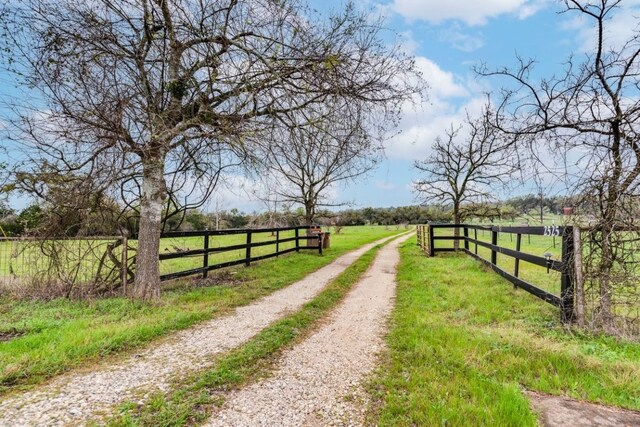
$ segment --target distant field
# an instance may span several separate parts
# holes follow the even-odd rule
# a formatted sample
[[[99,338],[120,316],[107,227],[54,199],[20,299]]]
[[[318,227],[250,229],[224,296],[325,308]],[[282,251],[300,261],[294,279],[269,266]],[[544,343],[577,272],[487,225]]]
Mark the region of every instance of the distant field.
[[[637,276],[624,275],[625,283],[615,286],[612,292],[612,305],[614,315],[619,316],[621,321],[635,323],[640,317],[640,289],[637,282]],[[560,272],[552,270],[547,272],[545,268],[521,260],[519,267],[519,278],[557,296],[561,295]],[[520,251],[540,257],[544,257],[546,253],[551,254],[551,259],[560,261],[562,253],[562,237],[528,235],[523,234]],[[586,308],[595,316],[600,301],[597,277],[585,281]],[[497,253],[497,266],[513,275],[515,268],[515,258]],[[516,234],[501,232],[498,235],[498,245],[512,250],[516,250]],[[477,236],[480,241],[491,243],[491,231],[477,230]],[[452,228],[438,228],[434,230],[435,236],[451,236],[454,232]],[[582,234],[583,246],[582,250],[583,258],[588,259],[590,248],[585,233]],[[447,240],[435,240],[435,248],[453,248],[453,241]],[[487,260],[491,259],[491,250],[478,245],[477,254]],[[515,221],[490,224],[484,223],[482,225],[494,225],[513,226],[522,225]],[[639,243],[632,238],[626,250],[633,250],[633,246],[638,247]],[[469,250],[475,253],[476,249],[474,244],[470,243]],[[557,220],[553,222],[545,222],[544,225],[561,224]],[[471,238],[475,237],[473,229],[468,231]],[[464,244],[461,240],[460,244],[461,248]],[[584,271],[586,278],[588,272]],[[636,250],[636,255],[640,250]]]
[[[168,253],[188,250],[203,249],[204,245],[204,237],[185,237],[181,238],[167,238],[161,239],[160,246],[160,253]],[[203,263],[203,255],[160,261],[160,272],[163,274],[202,267]],[[237,235],[210,236],[209,243],[210,248],[238,245],[246,243],[246,234],[239,234]],[[209,254],[208,261],[209,265],[245,258],[245,249],[235,250]],[[260,256],[276,252],[276,244],[251,248],[251,256]],[[266,232],[253,233],[252,238],[253,243],[276,240],[276,233]],[[294,230],[280,232],[280,239],[284,239],[296,236]],[[295,247],[295,241],[279,244],[280,251]],[[305,241],[300,241],[300,246],[306,246]],[[132,241],[134,247],[136,242]]]
[[[104,268],[108,268],[113,265],[105,255],[109,244],[113,244],[118,240],[87,239],[41,240],[13,238],[0,240],[0,280],[6,281],[44,275],[51,271],[61,271],[69,278],[75,278],[74,281],[81,282],[89,281],[96,277],[101,261],[104,257]],[[112,253],[117,257],[121,257],[121,248],[116,248]]]

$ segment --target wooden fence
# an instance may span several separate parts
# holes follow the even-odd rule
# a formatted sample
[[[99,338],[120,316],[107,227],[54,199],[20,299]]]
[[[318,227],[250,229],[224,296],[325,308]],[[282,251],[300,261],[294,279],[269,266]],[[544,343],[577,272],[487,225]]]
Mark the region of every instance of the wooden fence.
[[[202,257],[202,263],[200,267],[162,274],[160,279],[164,281],[188,276],[200,275],[205,279],[209,271],[226,267],[243,264],[248,266],[253,262],[301,250],[316,250],[322,255],[325,233],[320,232],[319,226],[304,226],[273,228],[249,229],[238,229],[166,232],[161,235],[161,239],[176,238],[201,237],[203,244],[201,249],[182,250],[159,254],[160,261],[190,257]],[[240,244],[213,247],[209,244],[214,236],[245,235],[244,242]],[[230,251],[242,251],[243,256],[232,260],[210,264],[209,255]],[[251,251],[255,248],[272,246],[274,251],[264,254],[256,255]],[[266,233],[274,235],[272,239],[256,241],[255,236]],[[280,237],[286,231],[293,231],[294,235],[290,237]],[[293,242],[293,247],[283,248],[283,244]]]
[[[574,318],[574,240],[573,227],[549,226],[494,226],[463,224],[431,224],[418,226],[417,236],[419,245],[431,258],[438,252],[462,251],[483,262],[494,271],[512,283],[516,287],[524,290],[561,310],[561,317],[563,322],[572,322]],[[559,272],[560,276],[560,290],[559,295],[554,294],[535,285],[520,277],[520,261],[525,261],[536,266]],[[556,237],[561,239],[561,255],[560,260],[553,260],[550,254],[541,256],[521,251],[523,235],[546,236],[554,239],[554,246]],[[497,244],[500,232],[515,235],[515,250]],[[498,255],[509,257],[515,260],[513,271],[508,271],[498,266]],[[491,236],[491,243],[478,239],[478,231],[489,232]],[[451,235],[437,235],[433,232],[438,229],[451,229],[455,232]],[[490,249],[490,257],[487,259],[478,254],[478,247]],[[450,247],[436,247],[438,241],[449,241],[453,243]]]
[[[31,283],[39,283],[48,289],[61,288],[57,295],[66,295],[75,292],[79,295],[124,292],[129,284],[135,280],[135,262],[137,246],[137,236],[101,236],[58,239],[27,238],[0,238],[0,291],[13,289]],[[209,271],[236,265],[249,265],[253,262],[303,250],[317,251],[321,254],[326,233],[321,233],[318,226],[298,226],[296,227],[165,232],[161,234],[159,259],[161,272],[161,280],[165,281],[188,276],[199,275],[205,279]]]

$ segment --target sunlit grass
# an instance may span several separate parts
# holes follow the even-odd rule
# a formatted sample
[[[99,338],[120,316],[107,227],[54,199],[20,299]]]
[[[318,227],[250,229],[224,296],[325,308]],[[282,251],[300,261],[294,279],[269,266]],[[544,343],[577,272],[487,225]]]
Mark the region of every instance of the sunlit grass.
[[[553,270],[547,272],[546,268],[520,260],[518,277],[530,283],[539,288],[558,296],[560,295],[560,273]],[[557,237],[522,234],[520,251],[544,258],[547,253],[551,255],[551,259],[560,261],[562,254],[562,237]],[[497,253],[497,266],[511,274],[515,274],[515,258]],[[510,249],[516,250],[517,234],[501,232],[498,235],[498,245]],[[469,230],[469,237],[491,244],[491,231],[483,230]],[[469,243],[469,250],[487,260],[491,260],[491,250],[484,247]],[[436,228],[433,236],[450,236],[454,233],[453,229],[443,228]],[[450,248],[454,246],[451,240],[436,240],[435,248]],[[460,240],[460,248],[464,247],[464,242]],[[460,235],[464,234],[460,229]]]
[[[380,402],[380,409],[373,417],[378,425],[511,425],[516,426],[537,425],[522,390],[527,389],[640,410],[640,344],[623,342],[608,337],[584,335],[566,330],[560,323],[558,310],[521,290],[514,290],[510,283],[482,267],[480,263],[465,255],[442,254],[432,258],[425,257],[411,240],[401,248],[402,259],[398,274],[397,306],[393,314],[388,341],[391,353],[371,387]]]

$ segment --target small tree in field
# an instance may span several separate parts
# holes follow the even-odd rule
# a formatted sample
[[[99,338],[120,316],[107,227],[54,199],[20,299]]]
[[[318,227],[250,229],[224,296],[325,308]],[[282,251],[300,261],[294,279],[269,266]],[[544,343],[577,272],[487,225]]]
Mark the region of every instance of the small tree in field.
[[[198,207],[211,195],[222,170],[252,155],[257,142],[270,140],[274,126],[296,126],[297,113],[325,103],[366,105],[369,110],[395,112],[404,100],[418,90],[406,77],[414,72],[413,60],[381,42],[381,26],[349,5],[329,19],[322,19],[296,0],[25,0],[2,2],[0,16],[5,66],[23,77],[24,84],[33,89],[42,100],[26,106],[16,101],[13,140],[22,145],[24,161],[15,166],[15,172],[33,176],[30,182],[48,179],[39,173],[42,165],[57,169],[63,176],[69,171],[88,176],[139,211],[140,219],[133,296],[143,299],[156,299],[160,291],[158,250],[163,217],[163,208]]]
[[[472,119],[468,116],[465,125],[447,130],[444,138],[438,137],[432,147],[432,153],[427,159],[415,162],[414,167],[424,176],[415,183],[415,188],[424,203],[434,203],[452,207],[454,225],[463,222],[474,205],[493,199],[498,188],[507,184],[519,166],[518,158],[513,151],[513,146],[501,133],[491,126],[489,109],[487,108],[479,119]],[[454,235],[459,236],[459,231],[456,227]],[[458,248],[458,241],[454,240],[454,246]]]
[[[370,171],[376,165],[382,154],[382,143],[373,134],[374,127],[365,122],[369,115],[362,112],[359,104],[353,104],[326,111],[331,107],[325,106],[321,112],[315,112],[311,118],[306,113],[303,125],[292,128],[282,128],[268,146],[266,156],[269,170],[267,174],[273,192],[284,202],[300,205],[304,208],[304,224],[309,225],[315,221],[318,210],[322,208],[341,206],[346,204],[330,200],[327,194],[332,186],[348,182]],[[378,131],[380,126],[375,126]]]

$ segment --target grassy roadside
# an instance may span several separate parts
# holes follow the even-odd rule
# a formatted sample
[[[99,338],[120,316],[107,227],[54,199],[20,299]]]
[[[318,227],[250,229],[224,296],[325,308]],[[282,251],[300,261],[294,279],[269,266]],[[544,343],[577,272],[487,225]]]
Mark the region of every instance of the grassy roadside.
[[[526,389],[640,410],[640,344],[617,341],[613,338],[578,335],[562,328],[557,310],[511,285],[494,274],[483,270],[479,263],[466,256],[439,256],[435,258],[423,257],[412,239],[401,247],[401,264],[399,269],[397,304],[392,318],[388,341],[390,349],[388,359],[373,381],[372,390],[378,404],[371,421],[381,425],[500,425],[535,426],[538,422],[521,390]]]
[[[318,321],[340,302],[364,274],[372,263],[380,246],[376,246],[361,257],[329,284],[319,295],[296,312],[274,323],[245,344],[221,357],[212,369],[196,374],[185,380],[169,395],[157,394],[152,397],[147,405],[140,407],[134,404],[125,404],[120,414],[109,420],[108,425],[113,427],[136,426],[177,426],[198,424],[209,416],[205,407],[222,402],[218,391],[236,387],[267,374],[276,356],[310,333],[318,325]]]
[[[77,366],[97,361],[107,356],[142,346],[172,331],[186,328],[198,322],[216,317],[235,307],[243,305],[297,281],[348,251],[378,239],[400,233],[405,230],[387,230],[383,227],[348,227],[341,234],[332,236],[332,248],[321,255],[306,252],[260,262],[249,268],[239,267],[226,270],[218,286],[195,288],[177,288],[164,292],[160,302],[155,304],[143,304],[123,298],[111,298],[92,301],[72,301],[62,299],[46,302],[0,300],[0,331],[17,331],[24,334],[0,344],[0,393],[30,386]]]

